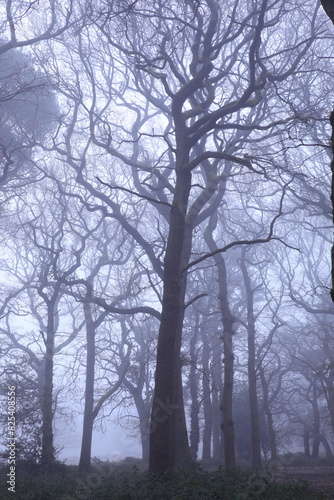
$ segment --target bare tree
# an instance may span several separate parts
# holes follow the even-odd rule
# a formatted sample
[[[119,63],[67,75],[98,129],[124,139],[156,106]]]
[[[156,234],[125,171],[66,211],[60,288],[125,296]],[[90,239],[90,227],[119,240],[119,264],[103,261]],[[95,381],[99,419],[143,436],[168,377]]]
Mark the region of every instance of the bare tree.
[[[43,40],[49,40],[58,36],[65,32],[72,22],[73,0],[69,0],[65,6],[62,2],[55,0],[44,0],[38,4],[33,0],[5,0],[5,4],[1,8],[3,15],[0,27],[0,31],[3,42],[0,47],[0,56],[11,49],[16,48],[31,46]],[[25,35],[29,33],[28,37]]]
[[[299,94],[316,58],[309,48],[318,42],[317,6],[303,9],[303,24],[296,20],[301,13],[282,0],[270,4],[265,0],[257,4],[229,1],[223,6],[212,0],[200,2],[134,2],[127,8],[116,2],[85,2],[88,23],[79,30],[63,33],[55,40],[42,39],[35,53],[41,65],[57,85],[63,109],[52,144],[41,145],[48,154],[54,154],[71,171],[66,176],[57,172],[58,187],[63,195],[84,206],[87,211],[116,224],[119,231],[128,234],[133,246],[131,261],[142,273],[136,298],[132,295],[116,304],[112,295],[103,291],[89,298],[90,302],[112,314],[150,314],[160,321],[150,447],[150,470],[157,473],[177,463],[190,461],[183,400],[181,347],[185,308],[208,290],[192,291],[187,285],[196,269],[219,257],[224,279],[224,263],[220,255],[238,246],[289,240],[289,233],[278,223],[287,214],[284,203],[303,183],[298,166],[290,166],[287,150],[304,146],[294,135],[304,123],[311,107],[302,108]],[[234,320],[227,309],[232,304],[225,285],[221,289],[225,323],[224,341],[232,338]],[[229,408],[233,384],[233,350],[230,344],[227,349],[231,365],[226,368],[225,415],[231,415]],[[213,240],[209,252],[200,245],[205,221],[219,210],[219,224],[212,219]],[[305,204],[303,199],[298,207],[291,205],[290,215]],[[131,284],[131,278],[124,273],[124,280]],[[273,207],[268,208],[265,198],[270,199]]]

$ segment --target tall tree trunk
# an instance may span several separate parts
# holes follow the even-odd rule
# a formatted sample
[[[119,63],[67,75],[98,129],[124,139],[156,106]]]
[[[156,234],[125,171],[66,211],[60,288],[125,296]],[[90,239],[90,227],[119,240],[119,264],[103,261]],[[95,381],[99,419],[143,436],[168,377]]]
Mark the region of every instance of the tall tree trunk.
[[[227,470],[236,466],[235,453],[235,445],[233,415],[233,381],[234,377],[233,330],[234,319],[230,309],[228,300],[227,279],[227,273],[224,258],[219,254],[215,254],[214,259],[217,267],[219,294],[219,304],[222,317],[223,331],[224,372],[224,381],[222,397],[222,404],[223,420],[222,427],[224,434],[224,463]],[[213,238],[212,234],[217,224],[217,215],[213,214],[205,231],[204,238],[211,252],[218,248]]]
[[[332,156],[331,167],[331,191],[332,215],[332,220],[334,224],[334,109],[330,115],[330,123],[332,128],[331,141]],[[331,277],[332,285],[330,294],[333,302],[334,302],[334,242],[331,249]],[[332,4],[332,0],[322,0],[322,4],[324,8],[334,24],[334,9]]]
[[[305,426],[304,429],[303,437],[304,451],[306,457],[310,457],[311,456],[310,449],[310,433],[308,427]]]
[[[331,142],[332,150],[332,154],[333,158],[331,164],[331,191],[332,213],[332,220],[334,224],[334,110],[333,110],[330,115],[330,121],[332,128]],[[332,244],[331,253],[331,272],[332,284],[331,293],[330,291],[332,301],[334,302],[334,243]],[[334,22],[333,18],[331,18],[333,22]]]
[[[191,233],[187,235],[186,222],[186,212],[191,184],[191,173],[186,168],[182,168],[189,160],[188,153],[184,151],[184,145],[180,144],[177,161],[175,193],[171,210],[169,232],[164,264],[164,281],[161,320],[158,339],[155,384],[151,418],[150,453],[149,467],[150,473],[157,473],[165,470],[179,463],[190,462],[191,458],[187,435],[184,407],[180,356],[186,286],[186,274],[180,272],[189,259],[190,252],[188,248],[191,244]],[[190,238],[190,243],[186,241],[186,237]]]
[[[222,403],[223,421],[222,426],[224,433],[224,462],[226,469],[234,468],[236,464],[235,455],[235,440],[234,433],[233,410],[233,363],[234,359],[233,350],[233,340],[232,336],[233,334],[232,325],[227,325],[224,330],[224,357],[225,361],[224,366],[224,382],[222,398]],[[225,321],[226,326],[227,321]]]
[[[317,401],[317,387],[316,382],[314,379],[312,382],[312,397],[313,419],[313,439],[312,454],[312,458],[319,458],[320,438],[320,414]]]
[[[212,419],[212,457],[216,459],[220,459],[220,431],[221,427],[220,402],[220,393],[218,389],[214,387],[212,391],[212,414],[213,412]]]
[[[328,441],[325,436],[321,434],[320,437],[320,441],[323,445],[326,453],[326,457],[330,459],[334,456],[333,455],[330,445],[329,445]]]
[[[151,405],[146,403],[145,402],[142,397],[142,394],[137,391],[132,393],[138,414],[140,423],[141,423],[140,428],[140,433],[142,452],[142,459],[145,464],[149,464],[149,427],[150,417]]]
[[[204,420],[203,442],[203,446],[202,457],[203,460],[211,458],[211,448],[212,426],[212,406],[211,401],[210,378],[209,362],[210,360],[210,349],[206,333],[202,330],[203,347],[202,350],[202,365],[203,371],[202,376],[203,398]]]
[[[189,377],[189,385],[191,401],[190,416],[190,451],[192,459],[196,462],[197,458],[200,438],[199,423],[199,414],[200,406],[198,400],[198,381],[197,364],[196,345],[198,334],[199,324],[199,316],[197,312],[196,317],[196,321],[194,329],[194,334],[190,342],[190,353],[191,361]]]
[[[331,425],[333,433],[334,433],[334,381],[333,370],[332,368],[328,377],[325,381],[326,387],[326,398],[329,412],[330,416]]]
[[[332,340],[331,336],[329,332],[325,332],[325,335],[323,339],[323,348],[325,352],[328,359],[328,369],[327,374],[321,377],[321,382],[324,392],[330,416],[331,426],[334,434],[334,357],[333,352],[331,346]],[[325,317],[323,321],[326,321]]]
[[[270,452],[270,456],[271,460],[277,460],[278,456],[277,453],[276,432],[274,428],[273,419],[271,411],[269,407],[269,405],[266,409],[267,424],[269,437]]]
[[[45,360],[44,377],[44,384],[42,406],[42,441],[41,464],[45,467],[51,467],[55,459],[53,441],[53,374],[54,352],[55,334],[56,308],[58,301],[59,286],[58,288],[53,294],[52,298],[50,299],[42,292],[40,294],[44,299],[47,304],[47,326],[45,346],[46,350],[44,360]]]
[[[268,386],[264,371],[262,366],[260,365],[259,370],[261,381],[263,396],[263,406],[264,412],[266,416],[267,422],[267,426],[269,438],[270,452],[271,460],[277,460],[277,453],[276,432],[274,428],[274,425],[272,413],[270,409],[269,401]]]
[[[119,370],[119,376],[123,383],[124,387],[128,389],[133,398],[137,411],[140,424],[140,435],[142,451],[142,459],[145,464],[149,464],[149,448],[150,426],[151,400],[143,400],[143,387],[140,382],[137,387],[131,383],[125,377],[123,378],[122,370]],[[126,363],[126,358],[124,356],[123,363]]]
[[[332,180],[331,181],[331,191],[332,213],[332,219],[334,224],[334,109],[330,115],[330,123],[332,128],[331,143],[333,159],[331,163]],[[321,0],[321,4],[327,15],[331,20],[334,25],[334,9],[333,0]],[[331,250],[331,267],[332,287],[330,292],[332,301],[334,302],[334,243]]]
[[[242,248],[241,255],[241,260],[240,265],[243,276],[245,287],[247,306],[247,322],[248,344],[248,373],[249,395],[251,430],[251,446],[252,452],[251,459],[252,467],[255,471],[261,468],[261,454],[260,431],[260,425],[258,404],[257,387],[256,353],[255,340],[254,298],[254,290],[252,289],[251,280],[248,273],[246,262],[246,250]]]
[[[221,461],[223,461],[225,456],[225,447],[224,436],[223,423],[221,425],[220,442],[220,444],[219,457]],[[223,415],[221,419],[223,421]],[[222,406],[221,407],[222,409]]]
[[[210,5],[211,15],[201,52],[201,69],[196,71],[197,55],[193,57],[194,66],[193,78],[181,86],[172,98],[172,115],[175,128],[175,186],[170,215],[169,227],[164,264],[162,310],[157,349],[157,359],[154,394],[151,421],[153,427],[150,442],[150,462],[149,469],[151,473],[163,471],[178,463],[191,462],[191,458],[187,435],[183,398],[180,356],[187,276],[182,270],[188,264],[191,252],[192,232],[196,216],[212,194],[208,193],[208,198],[199,200],[192,214],[187,212],[191,187],[190,148],[195,153],[195,145],[199,145],[199,139],[192,138],[193,130],[186,125],[187,116],[183,109],[187,101],[191,102],[197,91],[202,88],[203,81],[210,73],[213,67],[210,57],[213,51],[212,41],[218,21],[217,11],[214,2]],[[193,46],[194,54],[198,54],[198,41],[195,37]],[[161,405],[170,405],[168,411],[163,416]],[[213,192],[218,186],[213,182]]]
[[[142,460],[145,465],[148,465],[149,463],[149,440],[146,434],[145,436],[142,432],[141,434],[141,440],[142,456]]]
[[[93,428],[94,390],[95,364],[95,335],[96,331],[91,312],[91,307],[88,302],[84,302],[83,304],[86,326],[86,374],[85,397],[84,414],[83,429],[79,469],[80,472],[89,471],[91,466],[91,452]]]
[[[212,457],[216,459],[221,459],[221,426],[222,422],[221,407],[221,396],[223,391],[222,374],[222,345],[219,332],[216,332],[213,344],[213,349],[214,357],[212,367],[212,380],[213,384],[212,391],[213,423],[212,430],[212,438],[213,443],[212,450]]]
[[[53,361],[54,339],[51,335],[48,335],[46,344],[45,367],[45,383],[43,392],[42,415],[42,443],[41,464],[44,466],[51,466],[54,461],[53,432],[53,408],[52,410],[53,402]]]

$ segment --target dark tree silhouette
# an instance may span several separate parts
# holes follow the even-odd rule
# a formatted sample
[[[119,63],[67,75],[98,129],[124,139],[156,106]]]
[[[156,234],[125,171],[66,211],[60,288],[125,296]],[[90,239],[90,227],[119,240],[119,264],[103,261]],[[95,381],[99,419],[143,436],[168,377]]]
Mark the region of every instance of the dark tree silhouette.
[[[327,15],[331,20],[333,23],[334,25],[334,4],[333,0],[321,0],[321,4]]]
[[[334,221],[334,109],[330,115],[330,123],[332,127],[332,131],[331,142],[333,158],[331,165],[332,175],[331,195],[332,207],[333,223]],[[334,4],[333,0],[321,0],[322,6],[327,15],[334,25]],[[331,259],[332,267],[331,271],[332,277],[332,281],[331,298],[334,303],[334,243],[331,252]]]

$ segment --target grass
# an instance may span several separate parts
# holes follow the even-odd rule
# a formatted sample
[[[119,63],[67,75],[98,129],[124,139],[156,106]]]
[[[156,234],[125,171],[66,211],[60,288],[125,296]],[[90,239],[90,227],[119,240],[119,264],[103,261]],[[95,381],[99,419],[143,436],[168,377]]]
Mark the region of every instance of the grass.
[[[176,469],[160,476],[150,477],[143,468],[140,459],[126,459],[118,463],[104,462],[95,463],[92,472],[80,476],[77,466],[58,464],[47,474],[38,466],[26,463],[18,464],[16,475],[16,493],[8,492],[6,483],[7,479],[8,467],[1,467],[0,472],[0,491],[5,493],[0,496],[4,500],[14,498],[18,500],[138,500],[274,500],[325,500],[329,498],[323,493],[314,491],[306,482],[290,483],[278,483],[267,473],[258,475],[246,469],[238,468],[227,473],[221,466],[212,471],[197,470],[197,472],[182,468]]]

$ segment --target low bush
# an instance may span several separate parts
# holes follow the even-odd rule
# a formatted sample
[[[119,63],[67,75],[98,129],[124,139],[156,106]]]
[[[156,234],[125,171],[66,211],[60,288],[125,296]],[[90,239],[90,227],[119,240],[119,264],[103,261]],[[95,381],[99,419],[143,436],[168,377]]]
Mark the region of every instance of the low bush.
[[[143,469],[141,461],[130,459],[117,463],[95,461],[92,472],[80,475],[76,466],[59,465],[47,473],[38,467],[32,474],[31,468],[26,470],[23,465],[17,470],[15,499],[20,500],[192,500],[321,500],[326,500],[330,498],[324,493],[314,491],[306,482],[280,483],[268,474],[258,475],[248,470],[238,468],[228,472],[219,466],[215,471],[191,470],[184,468],[179,468],[152,478]],[[1,498],[5,500],[14,497],[5,485],[8,468],[4,467],[0,470],[1,490],[6,492]]]

